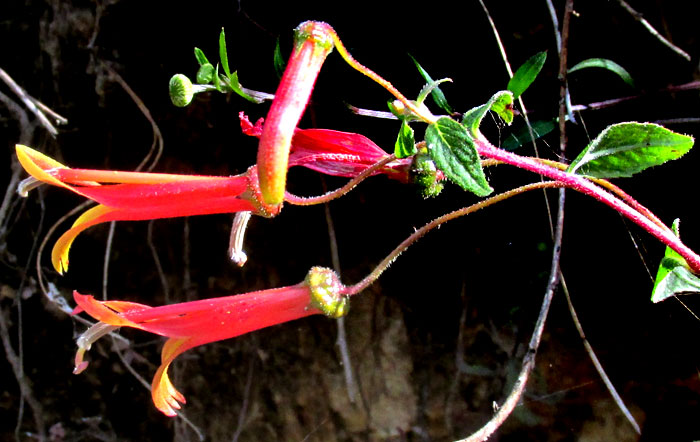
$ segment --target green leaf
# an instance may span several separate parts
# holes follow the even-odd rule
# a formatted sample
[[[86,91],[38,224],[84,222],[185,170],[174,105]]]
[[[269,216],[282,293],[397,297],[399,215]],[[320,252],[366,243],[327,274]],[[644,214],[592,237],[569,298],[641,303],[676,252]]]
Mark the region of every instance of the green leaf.
[[[443,171],[446,177],[457,184],[465,190],[470,191],[479,196],[486,196],[493,191],[486,179],[481,165],[479,156],[471,137],[464,126],[448,117],[442,117],[426,128],[425,139],[430,155],[439,169]]]
[[[473,137],[477,137],[479,133],[478,130],[483,118],[488,111],[492,110],[498,114],[509,126],[513,120],[513,113],[512,109],[513,95],[511,91],[499,91],[490,98],[488,102],[483,105],[473,108],[465,113],[462,120],[462,123]]]
[[[395,150],[394,152],[397,158],[405,158],[415,154],[417,151],[415,143],[414,131],[404,119],[401,126],[395,145]]]
[[[423,87],[419,93],[416,103],[419,105],[423,104],[428,95],[434,91],[438,88],[439,84],[446,82],[452,82],[451,78],[444,78],[439,80],[428,83]]]
[[[500,147],[506,150],[512,151],[525,144],[531,141],[530,133],[527,125],[523,124],[506,137],[502,142]],[[556,127],[556,120],[540,120],[532,123],[531,125],[535,138],[538,139],[552,132]]]
[[[700,278],[692,273],[683,257],[671,248],[667,246],[659,267],[652,292],[651,300],[655,303],[662,301],[668,298],[679,294],[700,293]],[[672,225],[673,232],[679,237],[679,221],[677,218]]]
[[[524,64],[519,67],[509,82],[507,88],[509,90],[513,93],[514,99],[517,99],[531,84],[535,79],[541,70],[547,58],[547,52],[543,51],[536,54],[527,60]]]
[[[437,85],[438,84],[445,81],[452,81],[448,79],[445,79],[435,82],[427,72],[422,67],[417,61],[414,57],[409,54],[409,56],[413,61],[419,72],[426,82],[430,85],[434,85],[430,91],[434,101],[440,108],[451,114],[452,110],[446,99],[444,94],[441,90]]]
[[[582,69],[594,67],[606,69],[616,74],[626,83],[632,87],[634,87],[634,81],[628,71],[618,64],[611,60],[602,58],[591,58],[583,61],[568,69],[568,74]]]
[[[200,66],[207,64],[210,64],[207,58],[204,54],[203,51],[196,47],[194,49],[194,53],[197,60]]]
[[[228,62],[228,58],[226,44],[224,28],[222,28],[219,39],[219,53],[222,67],[227,77],[231,78],[231,74]]]
[[[283,74],[286,67],[286,63],[281,51],[279,36],[276,41],[274,52],[273,60],[274,68],[278,78],[281,78]]]
[[[568,168],[567,172],[574,172],[599,178],[605,178],[628,177],[647,168],[665,163],[667,161],[679,158],[690,150],[694,141],[692,137],[676,133],[661,126],[651,123],[626,122],[609,126],[584,149]]]

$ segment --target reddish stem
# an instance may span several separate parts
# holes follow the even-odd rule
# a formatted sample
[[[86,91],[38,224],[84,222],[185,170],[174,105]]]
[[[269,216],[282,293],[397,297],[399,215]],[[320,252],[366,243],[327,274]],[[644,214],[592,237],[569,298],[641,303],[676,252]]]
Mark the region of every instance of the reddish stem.
[[[582,176],[562,171],[527,157],[523,157],[495,147],[482,137],[474,140],[479,154],[485,157],[492,158],[523,169],[543,175],[554,180],[560,181],[567,187],[592,197],[601,202],[611,207],[631,220],[662,242],[683,256],[692,271],[700,275],[700,257],[684,244],[680,240],[670,229],[661,227],[626,203],[601,188]]]

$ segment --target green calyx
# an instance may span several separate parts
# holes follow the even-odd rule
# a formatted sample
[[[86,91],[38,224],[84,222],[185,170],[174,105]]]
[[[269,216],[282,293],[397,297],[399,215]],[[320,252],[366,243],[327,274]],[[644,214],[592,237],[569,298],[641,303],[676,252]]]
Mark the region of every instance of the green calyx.
[[[332,50],[334,46],[333,33],[332,29],[326,22],[311,21],[307,21],[300,24],[294,31],[294,43],[297,48],[304,43],[308,41],[312,41],[317,46],[328,52]]]
[[[309,288],[311,296],[311,301],[310,306],[322,311],[327,316],[333,318],[339,318],[347,314],[349,310],[349,299],[340,293],[343,286],[337,274],[331,269],[320,267],[312,267],[307,275],[304,282]]]

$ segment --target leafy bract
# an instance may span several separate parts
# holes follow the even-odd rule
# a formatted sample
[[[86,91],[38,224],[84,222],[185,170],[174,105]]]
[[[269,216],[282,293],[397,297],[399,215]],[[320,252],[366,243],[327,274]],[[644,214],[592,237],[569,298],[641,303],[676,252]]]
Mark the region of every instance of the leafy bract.
[[[524,64],[519,67],[509,82],[507,88],[509,90],[513,93],[513,97],[516,99],[526,90],[535,79],[541,70],[546,60],[547,52],[543,51],[536,54],[527,60]]]
[[[671,248],[667,246],[666,250],[658,269],[651,297],[652,302],[656,303],[679,294],[700,293],[700,278],[689,270],[688,266],[683,257]],[[679,220],[675,219],[672,227],[675,234],[679,237]]]
[[[484,115],[490,110],[496,112],[509,126],[513,120],[513,112],[512,108],[513,98],[513,93],[507,90],[498,92],[491,97],[488,102],[483,105],[473,108],[465,113],[462,120],[462,123],[473,137],[477,137],[479,133],[478,130]]]
[[[602,178],[628,177],[647,168],[665,163],[667,161],[676,159],[688,152],[693,145],[693,137],[676,133],[661,126],[651,123],[626,122],[609,126],[584,149],[568,168],[568,172],[575,172],[593,177]]]
[[[408,122],[404,120],[402,123],[396,142],[394,152],[397,158],[405,158],[415,154],[417,151],[415,144],[415,138],[413,129],[409,126]]]
[[[443,117],[427,127],[425,134],[425,140],[431,157],[437,166],[447,177],[465,190],[472,192],[479,196],[486,196],[494,190],[489,186],[480,163],[480,159],[472,138],[464,126],[448,117]]]
[[[594,67],[606,69],[616,74],[626,83],[630,86],[634,88],[634,81],[628,71],[618,64],[611,60],[602,58],[591,58],[583,61],[568,69],[568,74],[582,69]]]
[[[228,62],[228,58],[226,44],[224,28],[222,28],[219,38],[219,53],[222,67],[227,77],[231,78],[231,74]]]
[[[194,53],[197,60],[200,65],[210,64],[207,58],[204,54],[202,50],[196,47],[194,49]]]
[[[286,63],[282,54],[279,36],[276,41],[273,57],[273,62],[274,68],[278,78],[281,78],[283,74],[286,67]]]
[[[438,86],[439,82],[445,81],[447,80],[442,80],[436,83],[427,72],[422,67],[414,57],[409,54],[416,67],[421,75],[428,84],[434,84],[430,92],[436,104],[442,109],[451,114],[452,110],[446,99],[444,94]]]

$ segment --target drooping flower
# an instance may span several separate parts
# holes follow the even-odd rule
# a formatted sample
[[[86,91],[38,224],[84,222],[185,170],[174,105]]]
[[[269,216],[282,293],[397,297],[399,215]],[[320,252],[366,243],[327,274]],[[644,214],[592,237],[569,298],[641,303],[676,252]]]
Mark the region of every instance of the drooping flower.
[[[74,298],[78,306],[73,313],[85,312],[99,321],[78,338],[78,350],[76,355],[74,373],[78,374],[88,366],[83,356],[96,340],[119,327],[132,327],[170,338],[166,342],[161,353],[161,363],[153,379],[151,392],[154,405],[167,416],[174,416],[181,403],[185,403],[185,398],[172,384],[167,374],[168,367],[177,356],[187,350],[200,345],[234,337],[256,330],[315,314],[323,313],[331,317],[337,318],[347,313],[349,300],[341,294],[342,285],[337,275],[330,269],[314,267],[309,272],[305,280],[297,285],[225,297],[206,299],[157,307],[122,301],[97,301],[91,296],[74,292]]]
[[[317,77],[323,63],[335,44],[327,23],[308,21],[302,23],[295,29],[294,48],[284,72],[267,116],[267,123],[260,139],[258,150],[257,164],[259,171],[260,187],[264,203],[272,205],[279,205],[283,203],[291,142],[295,130],[308,102]]]
[[[38,181],[65,188],[100,204],[83,213],[74,223],[72,227],[59,238],[52,251],[52,263],[58,272],[62,273],[68,269],[68,253],[71,245],[78,234],[89,227],[100,223],[117,220],[141,220],[243,211],[250,211],[272,217],[276,212],[266,211],[267,207],[260,203],[260,196],[257,190],[257,178],[254,167],[244,174],[227,177],[110,171],[82,169],[72,169],[26,146],[16,145],[17,158],[24,168],[33,177],[24,190]]]
[[[368,138],[360,134],[327,129],[298,129],[294,130],[288,162],[288,167],[301,166],[329,175],[354,178],[368,168],[389,156],[384,150]],[[375,174],[384,174],[391,178],[405,183],[410,181],[410,173],[412,165],[412,158],[395,159],[375,172]],[[253,125],[244,113],[240,111],[239,116],[242,132],[248,136],[260,137],[268,123],[261,118]]]

